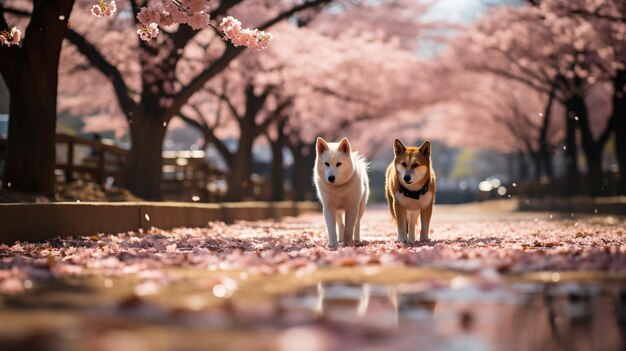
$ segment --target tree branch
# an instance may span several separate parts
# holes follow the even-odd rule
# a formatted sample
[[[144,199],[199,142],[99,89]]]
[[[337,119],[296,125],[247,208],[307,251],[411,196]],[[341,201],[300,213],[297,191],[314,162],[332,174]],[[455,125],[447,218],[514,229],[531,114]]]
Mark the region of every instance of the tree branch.
[[[548,89],[532,81],[503,70],[489,67],[481,66],[482,67],[477,67],[471,68],[475,71],[482,71],[492,73],[512,80],[520,82],[534,89],[539,92],[548,93]]]
[[[79,52],[89,60],[91,64],[109,79],[113,85],[117,97],[123,111],[129,120],[133,118],[131,117],[140,113],[139,107],[136,102],[132,100],[129,94],[129,89],[126,84],[121,73],[116,66],[110,64],[102,54],[98,50],[95,46],[90,43],[82,36],[71,29],[67,29],[66,38],[77,48]]]
[[[256,134],[261,134],[268,130],[270,125],[274,122],[278,121],[286,117],[282,114],[292,103],[293,101],[290,97],[280,104],[277,107],[270,116],[265,119],[262,123],[257,126],[257,130]]]
[[[242,120],[243,118],[230,99],[227,95],[223,93],[219,93],[213,89],[207,88],[207,91],[211,94],[217,97],[222,101],[225,102],[230,111],[234,116],[237,120]]]
[[[178,115],[182,120],[190,126],[200,131],[205,139],[205,144],[207,141],[213,144],[220,154],[230,169],[232,169],[233,161],[233,155],[221,139],[216,136],[212,128],[210,128],[205,124],[203,124],[181,112]]]
[[[615,116],[613,115],[612,115],[607,122],[607,124],[600,135],[598,139],[597,144],[600,149],[604,148],[605,145],[610,137],[613,130]],[[624,119],[624,116],[619,117]]]
[[[246,49],[242,47],[235,47],[229,44],[221,57],[191,80],[188,85],[182,88],[174,97],[173,103],[165,113],[165,117],[168,118],[176,114],[195,92],[201,89],[207,81],[211,79],[227,67],[229,63],[243,52]],[[264,23],[257,28],[260,30],[264,30],[281,21],[290,17],[296,13],[303,10],[331,2],[333,0],[310,0],[281,13],[272,19]]]

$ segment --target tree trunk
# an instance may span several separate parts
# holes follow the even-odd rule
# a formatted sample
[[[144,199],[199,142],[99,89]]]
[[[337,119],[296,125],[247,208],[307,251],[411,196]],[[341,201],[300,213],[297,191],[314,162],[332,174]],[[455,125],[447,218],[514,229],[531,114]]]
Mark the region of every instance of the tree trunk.
[[[621,69],[616,75],[613,81],[614,83],[613,106],[612,116],[613,124],[613,132],[615,137],[616,155],[619,166],[619,189],[621,194],[626,195],[626,69]]]
[[[166,129],[158,118],[143,118],[135,118],[130,126],[132,146],[130,153],[127,181],[128,188],[137,196],[149,200],[161,200],[162,166],[162,147]]]
[[[548,133],[550,128],[552,112],[552,108],[555,96],[555,88],[553,87],[550,92],[548,98],[544,111],[543,116],[542,126],[540,131],[539,140],[539,149],[537,157],[540,158],[538,162],[541,166],[545,173],[546,177],[553,178],[553,171],[552,160],[550,152],[550,142],[548,139]]]
[[[294,159],[292,177],[292,185],[294,197],[294,200],[298,201],[313,200],[314,198],[313,171],[312,172],[315,160],[315,152],[313,144],[298,143],[290,148]]]
[[[253,83],[248,83],[245,88],[245,100],[246,108],[244,114],[239,119],[240,138],[237,151],[235,155],[231,170],[226,198],[229,201],[239,201],[243,200],[245,194],[252,194],[253,189],[250,178],[252,170],[252,164],[253,160],[252,151],[254,141],[260,134],[264,132],[263,128],[268,128],[257,124],[256,117],[262,109],[270,94],[271,87],[267,86],[261,94],[256,95]]]
[[[516,160],[516,154],[515,152],[511,152],[506,154],[506,160],[508,172],[508,176],[509,175],[511,180],[515,182],[515,181],[519,182],[520,180],[521,179],[517,179],[518,173],[517,175],[516,168],[516,164],[515,166]]]
[[[539,182],[541,178],[542,170],[542,164],[540,154],[536,152],[533,152],[529,154],[531,160],[533,164],[534,170],[534,181]]]
[[[24,79],[16,85],[11,84],[10,107],[10,118],[8,132],[8,142],[4,181],[7,187],[20,191],[41,193],[51,196],[54,191],[56,104],[56,77],[45,76],[36,78],[39,82],[37,88],[33,83],[32,72],[22,67],[16,69]]]
[[[56,1],[36,1],[33,8],[31,19],[26,31],[22,47],[3,47],[0,51],[0,69],[10,93],[8,140],[4,179],[5,186],[15,190],[53,195],[54,189],[56,106],[59,60],[62,42],[67,26],[66,20],[59,20],[59,16],[69,17],[75,0],[58,0]],[[0,22],[0,29],[7,27],[3,18]]]
[[[286,125],[286,121],[284,119],[277,123],[276,129],[277,135],[276,140],[270,140],[272,152],[271,177],[271,201],[284,201],[284,180],[285,180],[283,163],[284,159],[283,154],[283,150],[286,140],[286,136],[284,132],[284,129]]]
[[[602,168],[602,149],[604,149],[597,144],[586,148],[584,150],[589,170],[589,191],[590,195],[595,196],[600,196],[605,194],[604,179]]]
[[[518,176],[520,181],[524,181],[528,179],[529,177],[528,167],[525,154],[523,152],[519,152],[517,153],[518,165]]]
[[[226,201],[239,201],[243,200],[246,194],[250,195],[253,188],[251,182],[250,178],[252,167],[253,158],[252,153],[253,143],[255,138],[255,134],[253,129],[247,127],[245,128],[242,127],[238,147],[234,157],[233,167],[231,168],[228,181],[228,190],[226,196]]]
[[[588,184],[590,196],[601,196],[604,192],[604,179],[602,169],[602,152],[607,138],[600,137],[598,141],[595,140],[591,132],[587,107],[583,97],[581,96],[574,96],[570,101],[572,109],[578,119],[578,127],[581,131],[581,135],[583,152],[585,156],[588,168]],[[607,128],[610,128],[610,123]]]
[[[549,150],[542,150],[539,155],[540,159],[540,161],[547,177],[552,178],[554,177],[554,170],[552,156]]]
[[[565,105],[566,109],[565,114],[565,123],[566,127],[565,146],[566,170],[566,177],[564,195],[570,196],[580,192],[580,175],[577,158],[576,127],[576,121],[577,111],[580,107],[575,97],[566,101]]]

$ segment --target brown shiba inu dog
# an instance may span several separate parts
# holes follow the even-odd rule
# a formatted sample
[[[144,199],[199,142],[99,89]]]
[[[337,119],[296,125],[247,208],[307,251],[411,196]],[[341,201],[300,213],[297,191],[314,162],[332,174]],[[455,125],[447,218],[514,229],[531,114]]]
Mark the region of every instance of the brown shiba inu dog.
[[[420,241],[428,241],[429,225],[431,218],[436,188],[435,179],[435,173],[431,166],[431,146],[429,141],[425,141],[420,147],[406,147],[399,139],[394,140],[394,160],[388,167],[386,173],[386,196],[392,217],[397,225],[397,241],[407,242],[407,233],[409,242],[415,242],[415,230],[417,218],[421,215]]]

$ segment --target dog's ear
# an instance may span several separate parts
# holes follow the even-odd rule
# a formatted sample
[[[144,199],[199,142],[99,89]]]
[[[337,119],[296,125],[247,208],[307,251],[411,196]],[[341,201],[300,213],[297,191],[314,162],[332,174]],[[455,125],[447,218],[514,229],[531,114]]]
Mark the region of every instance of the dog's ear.
[[[323,153],[329,149],[327,142],[321,137],[317,137],[316,144],[316,150],[318,154],[322,154]]]
[[[345,153],[349,154],[351,151],[351,147],[350,143],[348,139],[344,137],[340,142],[339,145],[338,150]]]
[[[395,139],[394,142],[394,155],[397,156],[402,153],[406,151],[406,147],[399,139]]]
[[[431,144],[429,140],[426,140],[420,147],[420,153],[423,155],[427,157],[430,157],[431,151]]]

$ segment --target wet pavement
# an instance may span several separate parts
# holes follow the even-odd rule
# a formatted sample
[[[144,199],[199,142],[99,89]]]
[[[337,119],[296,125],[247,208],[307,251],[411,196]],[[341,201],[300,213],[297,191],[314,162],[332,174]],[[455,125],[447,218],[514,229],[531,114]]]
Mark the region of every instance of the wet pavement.
[[[392,244],[393,232],[383,209],[370,209],[363,225],[365,244],[331,251],[323,247],[324,235],[321,214],[310,215],[278,222],[266,221],[231,225],[215,224],[205,230],[186,229],[56,240],[46,244],[0,246],[0,350],[358,350],[621,350],[625,348],[626,322],[626,277],[623,218],[604,216],[583,217],[542,213],[516,213],[508,203],[439,208],[435,215],[431,244],[410,246]]]

